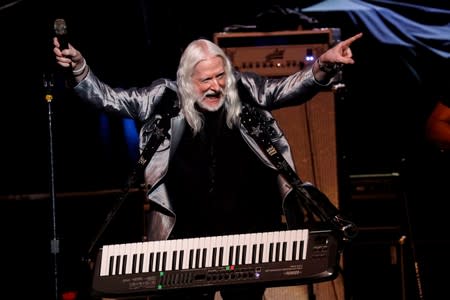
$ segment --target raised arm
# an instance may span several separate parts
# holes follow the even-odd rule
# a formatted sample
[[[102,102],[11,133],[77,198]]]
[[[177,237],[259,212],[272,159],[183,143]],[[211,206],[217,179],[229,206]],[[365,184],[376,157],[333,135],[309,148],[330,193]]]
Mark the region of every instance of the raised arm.
[[[318,58],[313,66],[313,70],[314,76],[319,82],[327,82],[341,69],[343,65],[350,64],[354,64],[355,62],[352,57],[352,52],[349,46],[355,41],[362,37],[363,33],[359,33],[345,40],[340,42],[333,47],[329,49],[325,52]]]
[[[87,75],[89,68],[82,54],[69,43],[67,49],[60,50],[60,44],[57,37],[53,37],[53,42],[54,46],[53,51],[55,55],[57,63],[61,66],[65,68],[70,68],[75,79],[78,83],[80,81]]]

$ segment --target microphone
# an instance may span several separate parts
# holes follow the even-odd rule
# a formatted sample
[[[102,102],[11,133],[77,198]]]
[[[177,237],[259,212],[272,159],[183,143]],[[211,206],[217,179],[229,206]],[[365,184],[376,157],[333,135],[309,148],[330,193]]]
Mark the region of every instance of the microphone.
[[[61,50],[68,49],[68,39],[67,28],[66,23],[64,19],[56,19],[54,22],[54,30],[60,44],[60,48]]]

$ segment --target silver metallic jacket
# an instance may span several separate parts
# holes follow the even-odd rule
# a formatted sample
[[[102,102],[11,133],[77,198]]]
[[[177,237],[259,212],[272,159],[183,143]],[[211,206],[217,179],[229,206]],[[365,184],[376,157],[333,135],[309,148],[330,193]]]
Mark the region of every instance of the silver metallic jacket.
[[[88,76],[75,86],[74,90],[80,98],[90,103],[103,111],[117,113],[123,117],[132,118],[144,125],[140,128],[140,149],[143,150],[151,134],[148,124],[160,116],[156,115],[156,106],[163,97],[165,91],[169,89],[176,92],[176,82],[168,79],[157,79],[149,87],[124,89],[112,88],[98,79],[91,70]],[[175,224],[176,215],[164,181],[168,168],[169,162],[181,138],[186,125],[182,111],[171,119],[170,137],[164,140],[146,167],[144,176],[148,200],[150,204],[150,208],[147,218],[147,240],[160,240],[168,238]],[[274,119],[270,111],[283,107],[301,104],[309,100],[317,93],[328,86],[317,82],[314,78],[311,67],[303,70],[284,78],[266,78],[253,73],[236,73],[236,79],[241,82],[248,91],[252,99],[246,99],[261,108],[266,117]],[[275,136],[272,136],[273,142],[291,166],[295,169],[289,145],[277,123],[273,121]],[[275,166],[266,157],[264,153],[246,131],[241,124],[239,129],[243,138],[263,163],[275,170]],[[279,176],[278,183],[283,201],[283,209],[285,209],[285,200],[292,189],[290,185],[283,177]]]

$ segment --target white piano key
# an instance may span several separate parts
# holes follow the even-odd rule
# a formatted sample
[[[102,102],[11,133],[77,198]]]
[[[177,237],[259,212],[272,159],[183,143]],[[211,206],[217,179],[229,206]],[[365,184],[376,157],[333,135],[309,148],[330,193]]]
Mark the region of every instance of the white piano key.
[[[199,240],[199,242],[198,246],[200,250],[200,256],[198,257],[199,263],[199,267],[202,268],[206,263],[204,255],[206,256],[206,254],[203,250],[205,249],[206,238],[205,237],[201,237]]]
[[[165,241],[159,241],[155,242],[157,243],[155,254],[156,254],[155,259],[155,270],[156,272],[160,272],[162,269],[162,251],[163,245]]]
[[[182,252],[181,251],[183,248],[183,240],[181,239],[177,239],[175,243],[176,244],[175,246],[176,250],[176,254],[175,259],[176,257],[175,266],[175,270],[180,270],[181,268],[180,264]]]
[[[117,275],[117,273],[119,261],[118,259],[120,251],[119,250],[120,246],[121,245],[117,244],[113,246],[112,250],[112,261],[113,261],[110,272],[111,275]]]
[[[254,256],[255,263],[262,263],[262,255],[264,247],[264,234],[262,233],[257,233],[256,238],[257,243],[256,244],[256,252]]]
[[[295,230],[293,234],[293,244],[292,242],[293,247],[292,251],[292,259],[295,261],[299,260],[299,253],[300,241],[301,241],[303,237],[302,232],[301,230]]]
[[[277,262],[281,261],[280,260],[280,251],[279,249],[277,250],[280,240],[280,233],[281,232],[277,231],[273,233],[272,242],[273,240],[273,257],[272,261]]]
[[[245,260],[246,253],[244,253],[245,246],[246,244],[246,236],[248,235],[240,234],[239,235],[237,241],[237,247],[239,247],[239,252],[236,252],[236,263],[237,265],[241,265],[245,264]],[[238,250],[237,248],[236,251]]]
[[[267,263],[269,259],[269,242],[270,244],[268,237],[269,232],[264,232],[262,235],[262,243],[264,246],[262,250],[263,250],[263,258],[262,263]]]
[[[275,238],[276,246],[276,250],[278,253],[278,255],[276,255],[276,261],[279,262],[283,261],[283,245],[285,241],[284,239],[284,235],[283,231],[277,231],[275,235],[278,236]]]
[[[159,242],[157,241],[153,241],[150,243],[151,249],[150,247],[151,251],[148,253],[149,259],[149,271],[151,272],[155,272],[157,267],[156,264],[156,256],[159,249]]]
[[[139,273],[141,272],[140,268],[140,264],[141,266],[143,262],[142,259],[143,255],[143,242],[139,242],[137,243],[136,244],[136,260],[135,267],[133,271],[133,273]]]
[[[221,266],[226,266],[228,265],[229,257],[229,244],[228,240],[229,236],[227,235],[222,237],[223,256],[222,259]]]
[[[274,234],[276,233],[272,232],[269,232],[268,235],[268,244],[269,242],[268,249],[268,261],[273,262],[275,261],[275,251]]]
[[[195,267],[195,246],[197,239],[198,238],[191,238],[190,240],[189,238],[188,250],[189,254],[188,255],[189,262],[188,265],[188,269],[193,269],[191,268]]]
[[[286,260],[287,261],[291,261],[292,259],[292,246],[294,238],[294,234],[293,231],[286,231],[285,236],[287,243]]]
[[[168,242],[167,240],[165,247],[165,251],[167,254],[167,256],[164,268],[166,271],[170,271],[172,270],[172,266],[173,252],[175,249],[176,241],[174,240],[169,240]]]
[[[226,236],[219,236],[218,239],[218,245],[217,250],[218,262],[217,266],[224,266],[225,256],[226,243],[227,239]]]
[[[125,274],[130,274],[132,273],[133,259],[133,255],[137,253],[135,253],[136,247],[136,243],[128,243],[130,244],[126,244],[125,251],[125,252],[127,256],[127,261],[125,267]]]
[[[170,271],[172,270],[173,262],[173,252],[175,249],[176,245],[176,241],[174,240],[167,240],[166,243],[165,250],[166,248],[166,254],[165,271]]]
[[[200,238],[194,238],[193,241],[192,248],[193,252],[192,259],[192,266],[193,268],[197,268],[197,264],[200,253],[200,251],[198,251],[200,247],[199,245],[200,241]]]
[[[189,244],[192,243],[191,239],[183,239],[183,244],[182,248],[183,252],[182,259],[182,269],[188,269],[189,257]]]
[[[109,251],[108,249],[109,254],[109,258],[107,263],[108,265],[108,272],[107,270],[108,275],[112,275],[114,274],[116,259],[115,260],[116,252],[116,247],[118,247],[118,245],[109,245]]]
[[[227,240],[228,256],[226,265],[233,265],[234,263],[235,245],[235,235],[228,235]]]
[[[206,254],[206,259],[205,257],[206,262],[206,266],[207,268],[212,266],[213,264],[213,249],[216,247],[217,237],[215,236],[212,237],[207,239],[205,239],[205,246],[208,250]]]
[[[160,240],[159,263],[159,267],[158,271],[164,271],[166,266],[164,264],[164,256],[167,260],[167,254],[164,253],[166,253],[169,241],[167,240],[162,240],[161,242]]]
[[[236,260],[237,252],[237,248],[239,239],[239,235],[232,235],[231,238],[231,246],[232,252],[230,256],[230,265],[236,265],[237,263],[237,258]]]
[[[227,239],[226,236],[218,236],[217,242],[217,266],[222,266],[226,265],[224,263],[225,260],[224,255],[225,257],[226,243]]]
[[[109,275],[109,268],[110,252],[109,254],[110,246],[108,245],[106,245],[102,247],[102,255],[100,265],[100,276],[105,276]]]
[[[286,261],[288,260],[288,251],[290,239],[289,237],[289,233],[288,231],[284,231],[282,235],[283,238],[282,257],[283,260]]]
[[[124,268],[124,257],[126,254],[125,248],[127,247],[127,244],[120,244],[119,250],[119,254],[118,256],[120,257],[119,261],[118,274],[123,274]]]
[[[256,233],[251,233],[247,239],[246,238],[246,243],[245,243],[247,247],[246,254],[245,264],[250,264],[252,261],[252,251],[253,245],[257,244],[256,237]]]
[[[149,259],[149,252],[151,251],[149,247],[150,246],[150,242],[146,242],[142,244],[142,255],[143,253],[142,266],[143,272],[149,272],[150,267],[149,264],[150,264]]]
[[[303,238],[304,244],[303,251],[303,255],[302,259],[305,260],[306,260],[307,255],[308,243],[309,235],[309,231],[308,229],[304,229],[303,232]]]

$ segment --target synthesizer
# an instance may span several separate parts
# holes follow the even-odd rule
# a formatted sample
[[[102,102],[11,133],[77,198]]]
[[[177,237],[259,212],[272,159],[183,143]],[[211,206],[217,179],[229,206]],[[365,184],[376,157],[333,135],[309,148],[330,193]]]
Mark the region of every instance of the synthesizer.
[[[338,235],[332,230],[324,229],[319,230],[300,229],[291,230],[194,238],[109,245],[105,245],[99,250],[93,276],[92,294],[104,297],[122,297],[180,292],[190,289],[219,289],[224,286],[250,284],[271,287],[303,284],[331,280],[337,277],[339,269],[340,248]]]

